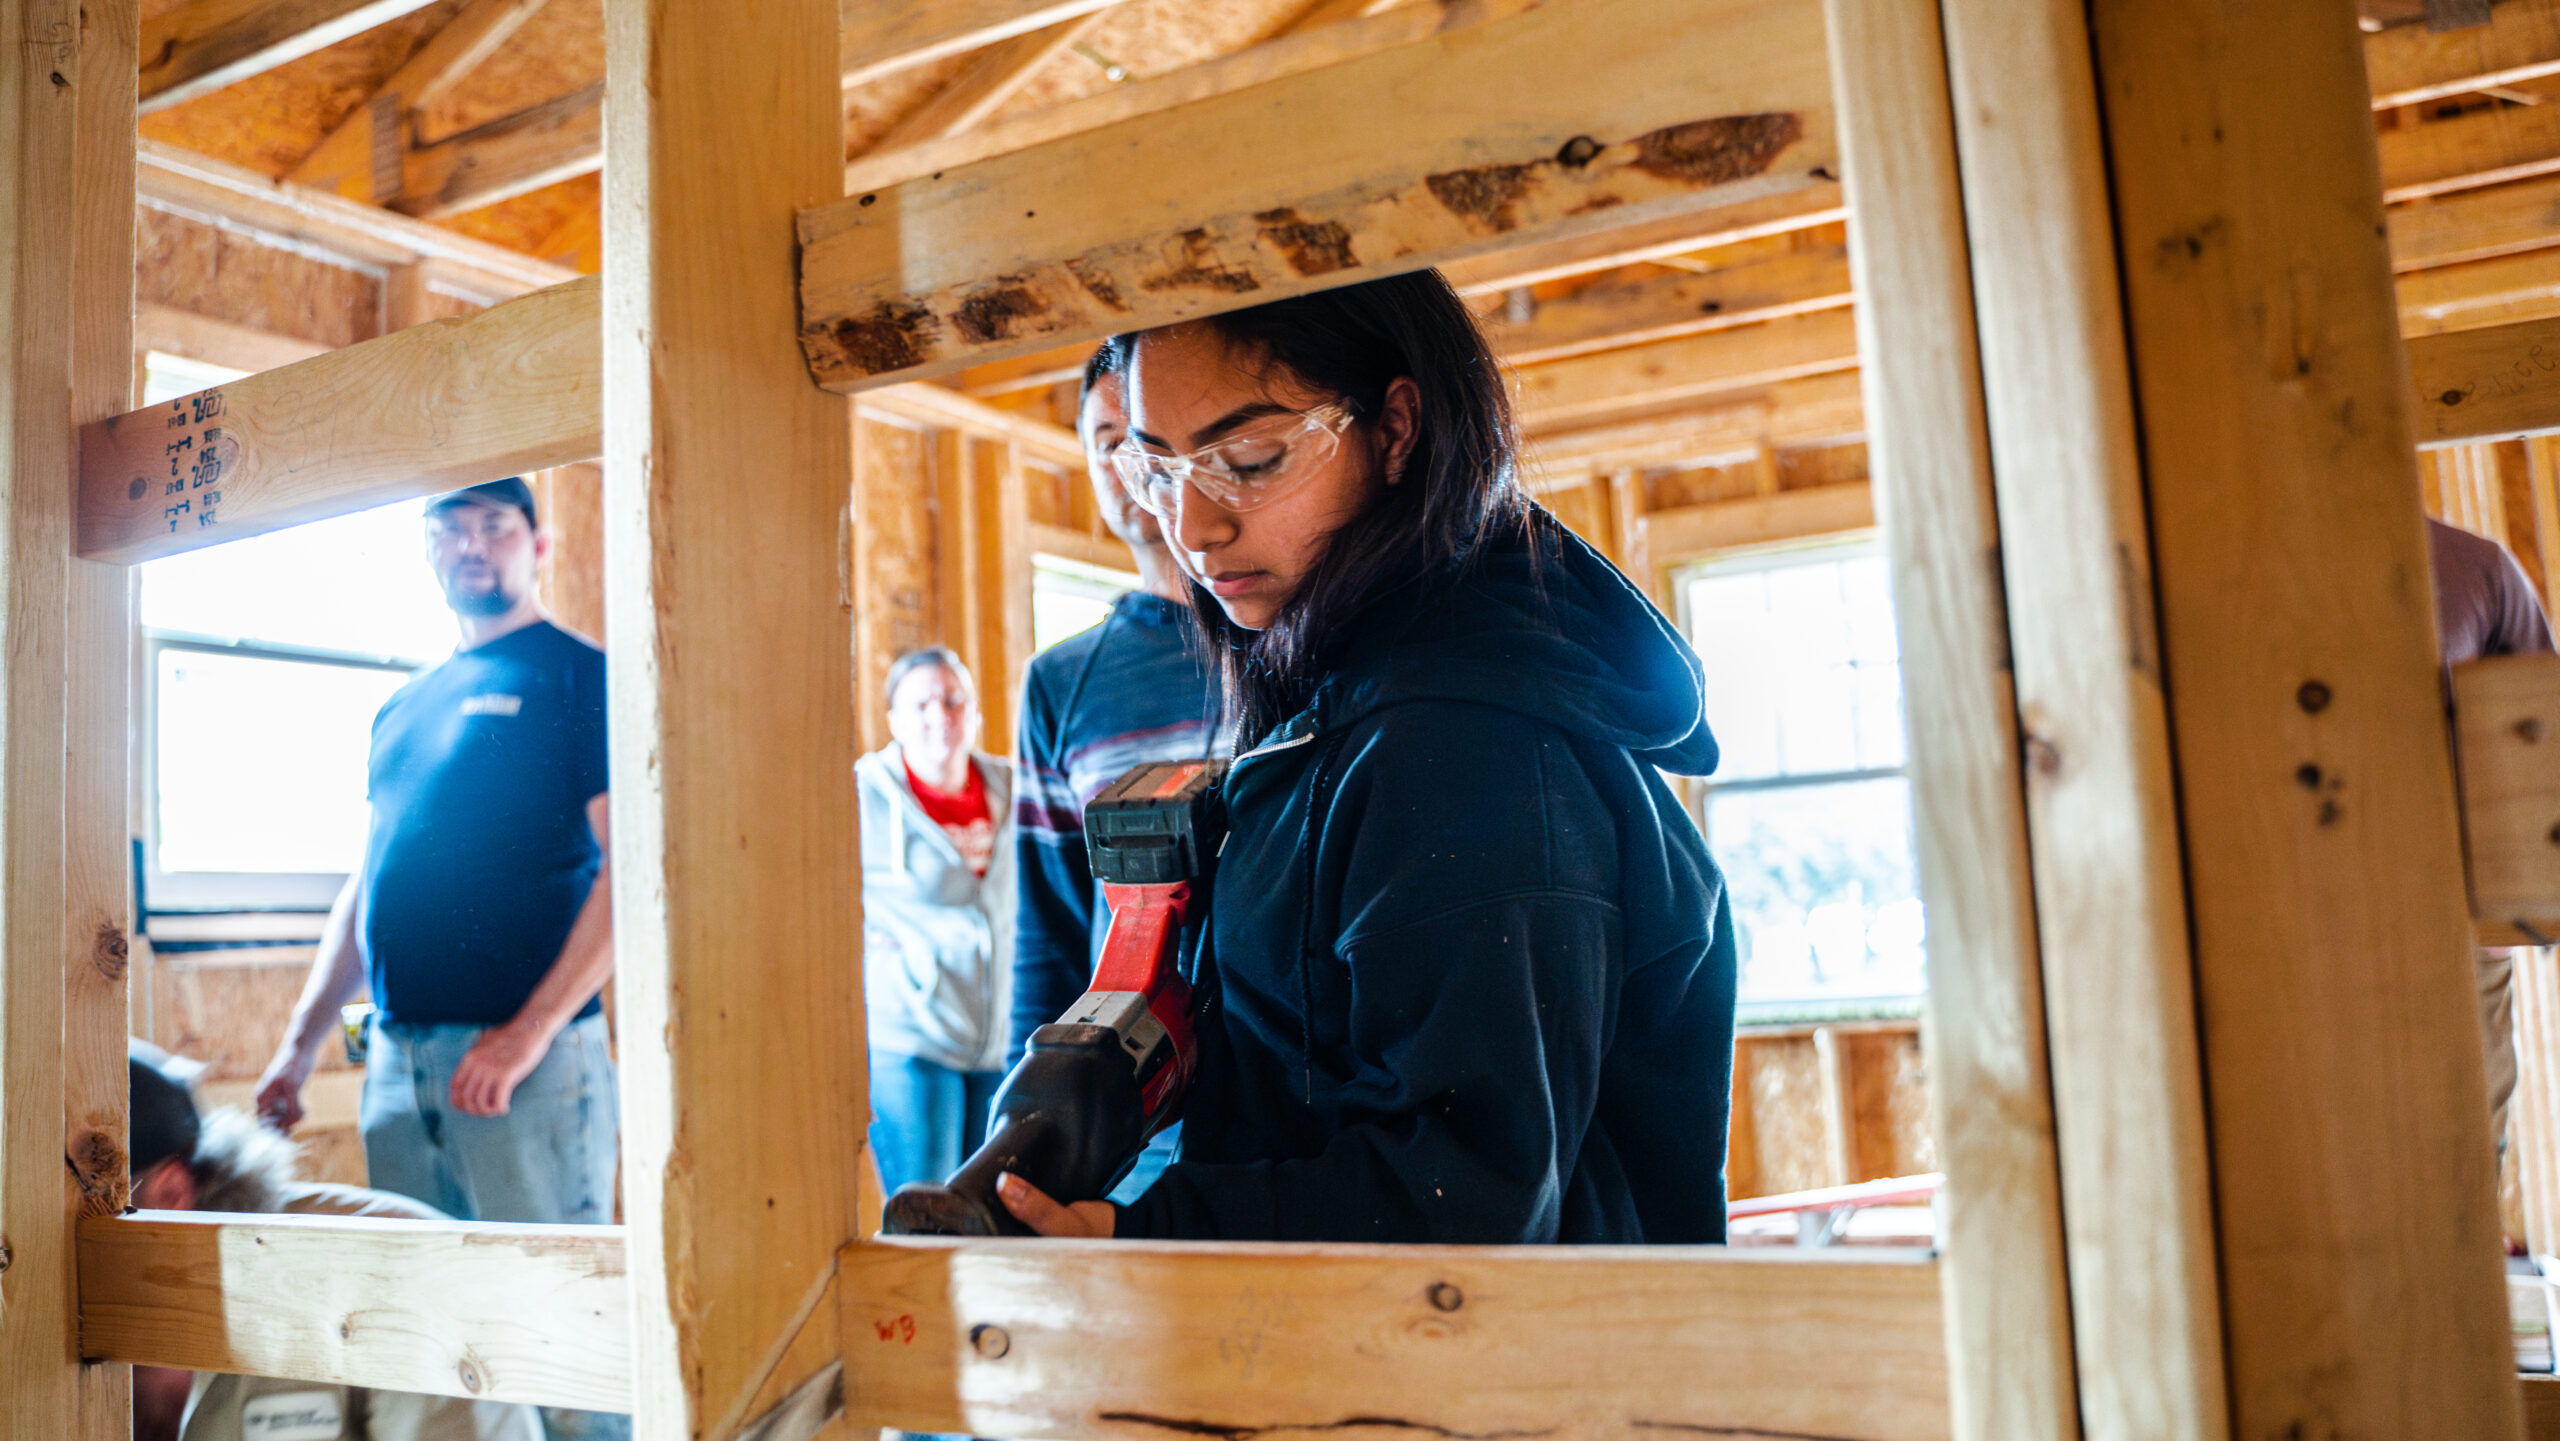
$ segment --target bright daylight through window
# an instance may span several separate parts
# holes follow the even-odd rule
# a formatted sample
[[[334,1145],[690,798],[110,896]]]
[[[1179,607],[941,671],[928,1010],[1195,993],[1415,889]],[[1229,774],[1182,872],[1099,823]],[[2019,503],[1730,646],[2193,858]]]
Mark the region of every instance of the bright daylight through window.
[[[414,500],[141,565],[140,617],[148,653],[144,671],[145,903],[155,911],[325,908],[360,858],[367,820],[366,763],[373,714],[414,669],[450,654],[456,630],[423,561],[421,500]],[[232,373],[153,355],[145,401],[152,405],[228,379]]]
[[[1741,996],[1746,1014],[1855,1008],[1916,997],[1925,986],[1924,927],[1915,869],[1897,646],[1885,558],[1872,545],[1778,552],[1700,567],[1682,577],[1684,618],[1705,668],[1707,713],[1721,747],[1721,764],[1704,789],[1701,823],[1729,886],[1742,951]]]
[[[1042,553],[1034,557],[1032,586],[1034,650],[1044,650],[1105,620],[1118,596],[1140,584],[1137,575]]]

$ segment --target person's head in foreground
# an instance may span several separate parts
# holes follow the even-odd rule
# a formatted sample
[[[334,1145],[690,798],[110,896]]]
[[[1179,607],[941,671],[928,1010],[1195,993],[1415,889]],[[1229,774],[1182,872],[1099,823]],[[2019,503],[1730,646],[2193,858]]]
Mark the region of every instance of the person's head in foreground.
[[[1440,276],[1424,273],[1358,284],[1114,340],[1128,379],[1128,437],[1112,454],[1120,476],[1163,525],[1224,678],[1239,749],[1221,784],[1230,830],[1217,857],[1198,965],[1219,998],[1204,1020],[1177,1159],[1129,1202],[1046,1197],[1019,1175],[998,1184],[1005,1206],[1043,1235],[1240,1240],[1719,1242],[1736,959],[1719,876],[1662,772],[1705,774],[1715,764],[1696,655],[1639,588],[1522,495],[1502,378],[1470,315]]]
[[[1111,346],[1127,384],[1128,433],[1112,459],[1135,499],[1158,519],[1179,563],[1195,585],[1195,606],[1217,653],[1227,658],[1246,740],[1255,739],[1301,700],[1325,651],[1366,603],[1398,585],[1444,583],[1486,542],[1519,537],[1527,509],[1514,475],[1516,436],[1499,369],[1465,307],[1437,272],[1426,271],[1323,292],[1115,339]]]

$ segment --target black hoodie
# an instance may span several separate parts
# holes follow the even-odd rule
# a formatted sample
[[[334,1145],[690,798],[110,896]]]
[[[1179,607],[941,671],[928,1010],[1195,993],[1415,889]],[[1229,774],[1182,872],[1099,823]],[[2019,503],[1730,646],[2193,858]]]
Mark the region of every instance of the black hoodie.
[[[1694,825],[1657,772],[1706,775],[1715,763],[1695,654],[1661,614],[1603,559],[1541,514],[1533,533],[1551,539],[1534,565],[1527,539],[1487,547],[1463,578],[1428,598],[1400,591],[1366,610],[1307,706],[1235,763],[1226,785],[1233,832],[1218,863],[1200,973],[1214,994],[1178,1161],[1116,1219],[1118,1236],[1428,1242],[1710,1243],[1720,1241],[1737,960],[1723,884]]]

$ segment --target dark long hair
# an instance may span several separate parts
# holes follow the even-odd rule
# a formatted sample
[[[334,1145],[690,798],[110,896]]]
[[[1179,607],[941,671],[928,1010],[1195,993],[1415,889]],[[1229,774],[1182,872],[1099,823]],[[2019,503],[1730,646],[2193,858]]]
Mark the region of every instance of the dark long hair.
[[[1381,487],[1368,508],[1333,531],[1322,555],[1266,629],[1237,627],[1205,588],[1191,585],[1190,604],[1210,654],[1219,664],[1239,750],[1253,745],[1306,704],[1351,621],[1387,592],[1409,585],[1438,590],[1455,582],[1486,544],[1519,532],[1529,510],[1516,478],[1517,432],[1498,365],[1466,305],[1435,269],[1290,298],[1205,319],[1241,363],[1284,372],[1309,389],[1343,398],[1362,427],[1376,423],[1393,380],[1411,376],[1419,392],[1418,425],[1398,484]],[[1137,333],[1110,341],[1115,367],[1127,373]]]

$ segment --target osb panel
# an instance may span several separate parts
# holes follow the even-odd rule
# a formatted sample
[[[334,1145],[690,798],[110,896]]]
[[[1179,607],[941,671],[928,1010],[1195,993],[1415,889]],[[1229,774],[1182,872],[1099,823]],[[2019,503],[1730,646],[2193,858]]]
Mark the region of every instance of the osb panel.
[[[601,644],[604,639],[602,471],[600,463],[587,463],[534,472],[532,478],[544,524],[551,538],[550,553],[538,579],[541,599],[561,625]]]
[[[138,215],[137,298],[335,348],[374,336],[380,327],[380,283],[367,274],[264,245],[238,234],[146,207]]]
[[[1761,1194],[1771,1194],[1817,1188],[1830,1183],[1822,1108],[1822,1070],[1810,1037],[1791,1036],[1770,1038],[1740,1037],[1737,1050],[1748,1048],[1755,1166]]]
[[[297,1172],[305,1180],[361,1186],[367,1183],[368,1173],[360,1129],[349,1126],[324,1128],[307,1126],[296,1128],[294,1137],[299,1149]]]
[[[878,139],[962,73],[974,57],[965,53],[925,65],[905,67],[849,90],[846,96],[846,136],[848,156],[858,156],[869,150]]]
[[[1934,1147],[1928,1124],[1925,1076],[1917,1033],[1910,1031],[1886,1031],[1841,1036],[1849,1078],[1849,1115],[1859,1173],[1849,1178],[1854,1182],[1920,1174],[1935,1170]]]
[[[1307,0],[1131,0],[1115,8],[1083,39],[1082,47],[1121,67],[1131,79],[1163,74],[1243,49],[1270,37],[1308,8]],[[994,117],[998,119],[1031,112],[1096,93],[1114,84],[1101,65],[1087,55],[1070,51],[1041,68]]]
[[[1596,488],[1584,483],[1546,492],[1538,497],[1539,501],[1567,527],[1596,549],[1606,550],[1610,547],[1606,524],[1608,518],[1601,507]]]
[[[207,1080],[252,1080],[259,1076],[282,1036],[313,959],[314,947],[304,946],[159,954],[151,968],[153,996],[151,1041],[172,1052],[205,1063]],[[318,1063],[321,1070],[347,1067],[340,1045],[323,1046]]]
[[[141,119],[140,134],[279,177],[307,156],[332,129],[399,67],[416,47],[455,16],[464,0],[444,0],[279,68]]]
[[[417,131],[427,143],[586,88],[605,77],[601,0],[549,0],[498,52],[419,113]]]
[[[1030,522],[1073,529],[1087,529],[1086,518],[1092,511],[1088,481],[1083,471],[1073,472],[1027,460],[1018,468],[1026,493],[1026,511]],[[1084,515],[1079,515],[1076,502],[1080,493],[1085,499]]]
[[[571,227],[594,216],[600,203],[601,175],[591,172],[491,205],[449,216],[432,222],[455,232],[539,258],[553,258],[561,247],[554,241]]]
[[[885,682],[888,665],[899,654],[932,643],[938,631],[933,498],[934,442],[932,434],[883,421],[859,421],[855,440],[854,531],[856,587],[866,603],[857,609],[855,645],[856,690],[861,741],[867,751],[885,743]]]

